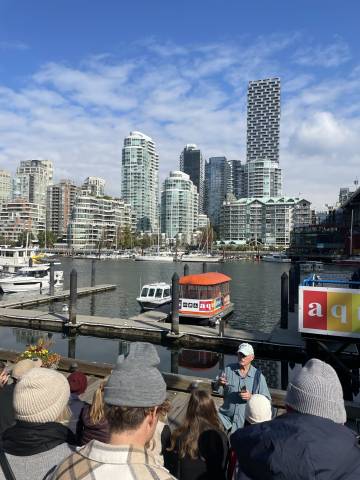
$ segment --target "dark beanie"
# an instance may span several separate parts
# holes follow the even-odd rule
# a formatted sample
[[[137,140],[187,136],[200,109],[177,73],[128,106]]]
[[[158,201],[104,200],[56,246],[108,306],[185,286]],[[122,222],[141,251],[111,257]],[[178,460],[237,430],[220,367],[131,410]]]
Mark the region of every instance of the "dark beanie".
[[[85,374],[81,372],[77,371],[72,373],[68,376],[68,380],[70,387],[70,391],[75,394],[80,395],[85,392],[85,391],[87,387],[87,378]]]

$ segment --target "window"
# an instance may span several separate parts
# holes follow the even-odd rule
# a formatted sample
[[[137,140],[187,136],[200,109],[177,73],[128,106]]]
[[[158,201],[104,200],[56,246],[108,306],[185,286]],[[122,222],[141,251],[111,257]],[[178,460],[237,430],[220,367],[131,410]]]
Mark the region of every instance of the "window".
[[[170,289],[165,289],[164,292],[163,296],[166,297],[170,296]]]
[[[155,297],[158,298],[162,298],[162,290],[161,288],[157,288],[156,291]]]
[[[142,297],[146,297],[148,295],[148,291],[149,289],[145,287],[142,289],[141,295]]]
[[[148,295],[149,297],[153,297],[155,292],[155,289],[153,288],[152,287],[149,291]]]

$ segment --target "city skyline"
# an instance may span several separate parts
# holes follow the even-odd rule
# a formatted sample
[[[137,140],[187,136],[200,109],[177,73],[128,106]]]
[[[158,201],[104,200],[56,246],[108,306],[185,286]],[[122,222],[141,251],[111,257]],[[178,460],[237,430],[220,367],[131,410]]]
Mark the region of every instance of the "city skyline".
[[[85,4],[80,2],[73,8],[66,2],[51,11],[41,0],[32,10],[31,22],[34,28],[26,28],[28,21],[26,2],[19,2],[21,8],[15,10],[9,2],[2,6],[0,48],[3,70],[0,85],[0,125],[1,131],[0,168],[14,173],[14,166],[24,159],[50,159],[54,161],[56,180],[71,178],[78,183],[88,175],[101,176],[106,180],[109,194],[120,196],[122,141],[129,131],[140,130],[157,142],[160,161],[160,182],[177,167],[179,153],[187,143],[196,143],[206,158],[220,156],[246,161],[246,92],[249,80],[280,76],[282,84],[280,162],[284,178],[283,190],[288,195],[301,195],[311,200],[317,209],[336,202],[339,186],[350,186],[357,176],[356,168],[359,164],[360,139],[357,134],[360,124],[357,46],[358,42],[355,23],[357,4],[341,15],[335,2],[320,2],[315,6],[307,1],[289,6],[281,0],[276,7],[260,2],[255,8],[230,1],[227,9],[222,10],[215,2],[207,2],[204,16],[199,5],[191,7],[192,15],[187,15],[190,5],[186,0],[181,6],[161,4],[162,22],[142,1],[136,21],[147,28],[132,29],[123,22],[118,32],[116,21],[129,14],[127,7],[121,8],[110,2],[107,10],[87,5],[86,22],[81,21]],[[201,18],[200,29],[190,28],[185,41],[180,31],[180,25],[194,26]],[[304,24],[302,14],[312,7]],[[66,35],[61,32],[66,22]]]

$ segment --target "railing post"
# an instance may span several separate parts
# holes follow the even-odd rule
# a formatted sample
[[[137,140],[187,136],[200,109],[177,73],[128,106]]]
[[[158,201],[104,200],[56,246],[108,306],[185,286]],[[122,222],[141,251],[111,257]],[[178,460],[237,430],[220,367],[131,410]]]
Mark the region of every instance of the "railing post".
[[[49,295],[50,297],[54,296],[54,285],[55,281],[54,277],[55,269],[54,261],[51,260],[49,263],[50,263],[49,280]],[[49,313],[54,313],[54,303],[52,299],[50,299],[49,308]]]
[[[224,336],[225,322],[226,321],[221,318],[219,320],[219,336],[222,337]]]
[[[285,271],[281,277],[281,311],[280,328],[285,329],[289,328],[288,327],[288,300],[289,302],[288,293],[288,275]]]
[[[172,301],[171,324],[172,324],[171,329],[172,333],[178,335],[179,333],[179,277],[177,273],[175,272],[172,277]]]
[[[189,274],[189,266],[190,265],[186,264],[184,266],[184,276],[190,275]]]
[[[69,309],[69,321],[71,325],[76,325],[77,305],[77,273],[76,269],[72,269],[70,273],[70,288]]]
[[[206,273],[207,271],[207,263],[205,262],[203,262],[203,273]]]
[[[289,270],[289,311],[291,312],[295,312],[295,271],[294,266],[291,266]]]
[[[95,267],[95,259],[92,259],[91,264],[91,287],[95,286],[95,276],[96,272]]]

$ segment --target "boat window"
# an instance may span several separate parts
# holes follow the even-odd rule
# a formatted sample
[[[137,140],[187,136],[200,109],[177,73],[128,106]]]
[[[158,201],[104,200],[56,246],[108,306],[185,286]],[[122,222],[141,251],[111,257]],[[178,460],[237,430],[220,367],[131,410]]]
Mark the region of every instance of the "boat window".
[[[169,290],[168,288],[164,290],[163,297],[167,297],[170,296],[170,288]]]
[[[156,291],[155,297],[158,298],[162,298],[162,294],[163,290],[161,288],[157,288]]]
[[[155,292],[155,289],[154,288],[150,288],[148,295],[149,297],[153,297]]]
[[[142,290],[141,295],[142,297],[146,297],[148,294],[148,288],[144,287]]]

